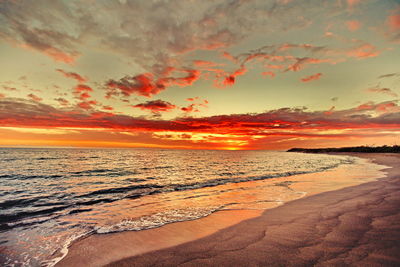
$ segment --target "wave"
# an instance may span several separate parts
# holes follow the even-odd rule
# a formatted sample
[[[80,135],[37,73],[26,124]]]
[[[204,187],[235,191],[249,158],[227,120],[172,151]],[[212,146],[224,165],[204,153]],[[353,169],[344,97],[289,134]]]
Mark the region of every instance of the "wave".
[[[145,196],[165,193],[177,191],[184,191],[224,185],[230,183],[238,183],[263,180],[282,177],[286,177],[303,174],[310,173],[320,172],[335,168],[342,164],[350,164],[355,161],[351,159],[344,159],[336,163],[325,167],[321,167],[313,171],[295,171],[285,172],[261,176],[236,177],[226,174],[224,178],[218,178],[206,181],[193,183],[181,184],[170,184],[166,185],[156,184],[139,184],[123,187],[116,187],[97,190],[86,194],[70,196],[67,200],[63,196],[51,195],[32,198],[10,200],[0,203],[0,208],[10,209],[14,207],[24,207],[27,205],[32,204],[30,208],[36,208],[33,210],[16,212],[9,214],[1,214],[0,223],[5,224],[27,218],[40,216],[62,211],[67,210],[73,207],[79,209],[67,211],[67,214],[83,212],[91,210],[90,208],[84,208],[103,203],[110,203],[124,199],[136,199]],[[54,201],[47,204],[39,204],[35,203],[43,199]],[[96,173],[103,173],[109,171],[108,169],[100,169],[92,171]],[[42,209],[35,209],[39,207],[47,207]],[[48,206],[54,206],[49,209]]]

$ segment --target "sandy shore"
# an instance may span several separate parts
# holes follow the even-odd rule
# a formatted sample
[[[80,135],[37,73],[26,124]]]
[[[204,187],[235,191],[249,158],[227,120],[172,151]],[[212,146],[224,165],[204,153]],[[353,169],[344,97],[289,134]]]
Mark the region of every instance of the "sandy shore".
[[[177,223],[146,231],[128,232],[106,235],[95,235],[74,243],[66,257],[57,266],[100,266],[109,263],[109,266],[175,266],[179,265],[192,266],[354,266],[400,266],[400,155],[386,154],[351,154],[372,159],[376,163],[393,167],[385,170],[388,176],[377,181],[319,194],[293,201],[279,207],[268,210],[261,214],[257,211],[220,212],[199,220]]]

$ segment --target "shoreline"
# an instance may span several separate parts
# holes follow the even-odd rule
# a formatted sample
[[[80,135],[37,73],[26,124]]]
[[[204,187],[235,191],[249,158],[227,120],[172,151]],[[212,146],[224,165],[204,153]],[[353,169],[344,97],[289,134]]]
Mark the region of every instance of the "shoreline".
[[[330,191],[287,202],[283,205],[276,208],[265,210],[235,210],[219,211],[208,216],[197,220],[180,222],[170,224],[157,228],[135,232],[130,231],[110,234],[92,235],[87,238],[74,242],[70,248],[69,253],[55,266],[69,266],[73,265],[82,266],[100,266],[109,263],[114,266],[126,266],[134,264],[137,266],[143,266],[157,264],[157,262],[147,262],[149,259],[164,258],[166,251],[171,250],[178,254],[184,245],[190,244],[203,243],[209,241],[203,241],[230,231],[235,231],[236,228],[240,228],[243,224],[252,224],[256,221],[262,221],[266,213],[274,212],[293,203],[306,199],[363,185],[371,183],[379,183],[380,181],[390,176],[381,178],[376,182],[367,182],[356,186],[348,187],[334,191]],[[337,153],[340,155],[347,155],[371,159],[382,158],[382,155],[365,155],[357,153]],[[165,265],[176,265],[180,261],[175,261]],[[241,233],[238,238],[243,240],[247,238],[247,234],[240,238]],[[217,246],[227,246],[225,243]],[[390,165],[377,162],[377,164]],[[244,230],[242,228],[238,234]],[[102,258],[97,256],[102,254]],[[109,250],[110,246],[114,249]],[[109,253],[105,256],[104,257],[104,253]]]

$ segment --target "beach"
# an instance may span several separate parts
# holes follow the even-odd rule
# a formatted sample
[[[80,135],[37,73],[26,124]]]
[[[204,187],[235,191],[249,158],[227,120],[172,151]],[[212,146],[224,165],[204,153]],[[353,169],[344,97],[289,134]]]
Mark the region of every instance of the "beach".
[[[395,266],[400,264],[400,214],[399,210],[400,196],[398,192],[400,188],[400,156],[395,154],[365,154],[353,153],[349,155],[369,159],[378,164],[388,166],[385,177],[378,180],[306,197],[286,203],[281,206],[267,210],[262,213],[255,211],[227,211],[217,212],[207,217],[197,220],[173,223],[158,228],[136,232],[132,231],[102,235],[93,235],[72,244],[68,253],[56,266],[175,266],[179,265],[192,266],[330,266]]]

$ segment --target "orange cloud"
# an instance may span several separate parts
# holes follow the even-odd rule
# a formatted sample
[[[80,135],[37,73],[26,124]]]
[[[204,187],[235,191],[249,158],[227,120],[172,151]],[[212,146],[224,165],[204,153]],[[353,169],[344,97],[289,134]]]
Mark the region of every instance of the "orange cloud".
[[[350,8],[354,7],[355,6],[361,2],[361,0],[347,0],[347,3]]]
[[[346,24],[349,31],[357,31],[359,28],[360,30],[361,24],[359,21],[355,20],[350,20],[352,21],[347,21]]]
[[[270,71],[265,71],[267,72],[262,72],[262,75],[265,76],[269,76],[273,78],[274,76],[275,78],[275,73]]]
[[[95,135],[104,135],[100,142],[110,142],[116,138],[116,134],[130,132],[131,143],[137,142],[141,139],[134,139],[138,133],[149,133],[148,136],[157,136],[169,139],[178,139],[167,145],[178,147],[193,147],[198,145],[202,147],[228,147],[249,148],[277,147],[282,141],[287,145],[294,144],[289,141],[295,138],[303,144],[307,142],[311,144],[312,140],[343,140],[347,138],[357,137],[357,141],[370,137],[376,140],[380,138],[387,141],[389,137],[400,133],[400,107],[395,100],[378,103],[369,102],[352,109],[321,111],[308,111],[303,108],[283,108],[256,114],[239,114],[225,115],[197,118],[189,117],[177,118],[173,120],[147,119],[105,112],[95,111],[92,106],[98,104],[94,101],[82,102],[77,106],[86,111],[60,109],[38,102],[14,99],[0,99],[0,125],[4,127],[54,129],[72,129],[83,135],[85,131],[93,131],[88,140],[93,140]],[[151,145],[154,140],[145,139],[143,143]],[[182,134],[191,135],[190,139],[182,137]],[[129,141],[121,141],[123,136],[117,137],[123,144]],[[45,136],[37,136],[38,140]],[[66,138],[64,142],[68,142],[68,135]],[[107,135],[110,131],[115,134]],[[186,142],[181,143],[182,138]]]
[[[375,46],[371,45],[372,44],[364,43],[366,44],[361,44],[347,51],[347,55],[350,57],[353,57],[361,59],[378,56],[380,53]]]
[[[311,81],[320,79],[320,78],[322,75],[322,73],[316,73],[316,74],[302,78],[301,81],[304,82],[309,82]]]
[[[67,72],[61,69],[57,69],[55,70],[63,74],[65,77],[74,79],[80,83],[85,83],[87,80],[87,78],[83,77],[80,75],[76,73],[72,72]]]
[[[31,93],[32,94],[28,94],[27,97],[29,97],[31,100],[39,102],[43,100],[42,98],[36,95]]]
[[[388,16],[387,21],[387,23],[392,31],[395,31],[400,29],[400,14],[396,14]]]

